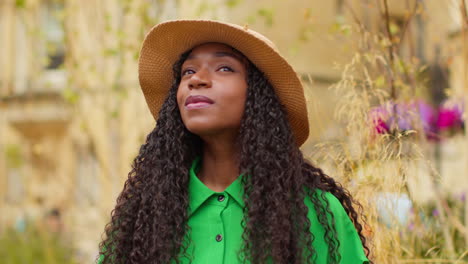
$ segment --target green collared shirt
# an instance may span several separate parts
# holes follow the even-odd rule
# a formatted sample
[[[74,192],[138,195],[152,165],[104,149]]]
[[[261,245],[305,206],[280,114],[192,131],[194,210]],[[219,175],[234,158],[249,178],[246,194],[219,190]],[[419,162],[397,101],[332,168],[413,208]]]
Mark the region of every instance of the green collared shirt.
[[[187,251],[192,259],[181,258],[181,263],[204,264],[233,264],[242,263],[238,258],[238,252],[243,242],[242,237],[243,229],[241,225],[244,204],[243,197],[243,188],[240,175],[224,192],[217,192],[213,191],[203,184],[196,175],[201,160],[196,158],[190,170],[189,191],[190,206],[189,210],[190,214],[188,224],[192,228],[188,238],[191,242]],[[341,264],[357,264],[368,263],[359,237],[355,228],[338,199],[330,193],[325,194],[335,218],[335,225],[340,244],[339,251],[341,255]],[[308,216],[311,223],[310,231],[314,234],[315,238],[313,245],[317,253],[316,264],[326,264],[328,255],[328,247],[324,237],[325,230],[318,221],[316,212],[310,198],[306,198],[305,203],[309,209]]]
[[[232,264],[243,263],[238,259],[238,254],[243,242],[242,237],[243,229],[241,225],[244,204],[243,197],[243,188],[240,175],[224,192],[216,192],[210,189],[200,181],[196,174],[200,165],[200,158],[194,161],[190,170],[189,191],[189,217],[188,224],[191,228],[191,232],[186,236],[186,241],[190,241],[187,251],[190,258],[181,257],[180,262],[184,264],[188,263],[197,264]],[[338,199],[330,193],[324,193],[335,218],[335,226],[340,244],[339,249],[342,264],[361,264],[368,263],[359,237],[355,228]],[[326,264],[328,256],[328,246],[324,238],[325,231],[322,225],[318,222],[316,212],[310,198],[305,198],[305,204],[309,209],[308,216],[311,223],[310,231],[315,235],[313,245],[317,253],[316,264]]]

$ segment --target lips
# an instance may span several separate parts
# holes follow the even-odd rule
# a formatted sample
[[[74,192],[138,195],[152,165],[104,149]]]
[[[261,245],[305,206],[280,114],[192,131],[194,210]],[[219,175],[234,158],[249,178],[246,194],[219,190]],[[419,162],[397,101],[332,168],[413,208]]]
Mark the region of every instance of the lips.
[[[185,107],[188,109],[193,109],[204,108],[209,106],[215,102],[209,98],[205,96],[200,95],[196,95],[194,96],[190,96],[186,99],[185,103]]]

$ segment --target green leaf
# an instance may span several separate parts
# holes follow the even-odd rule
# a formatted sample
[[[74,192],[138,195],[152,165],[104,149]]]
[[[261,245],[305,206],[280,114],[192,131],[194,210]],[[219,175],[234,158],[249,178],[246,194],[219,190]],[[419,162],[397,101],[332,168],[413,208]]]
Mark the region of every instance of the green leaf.
[[[343,35],[348,36],[351,34],[351,26],[346,24],[344,24],[340,26],[340,31]]]
[[[339,33],[340,28],[340,24],[338,23],[333,23],[329,28],[329,33],[336,34],[338,31]]]
[[[247,24],[254,24],[256,21],[256,16],[252,15],[251,15],[249,16],[248,16],[246,20],[247,20]]]
[[[19,146],[15,144],[10,144],[6,146],[5,154],[6,152],[6,162],[8,167],[13,168],[19,168],[23,164],[23,160]]]
[[[18,8],[25,8],[26,6],[26,0],[16,0],[15,2],[15,6]]]
[[[115,119],[116,118],[120,117],[119,116],[119,111],[118,110],[114,110],[110,112],[110,117]]]
[[[396,64],[397,68],[400,73],[404,73],[407,69],[407,67],[405,63],[402,59],[398,59]]]
[[[197,16],[200,16],[206,12],[210,10],[211,10],[211,5],[207,3],[203,2],[199,7],[196,13]]]
[[[229,8],[233,8],[237,6],[241,3],[241,0],[227,0],[226,3],[227,7]]]
[[[398,25],[394,23],[390,23],[389,27],[390,29],[390,33],[393,35],[399,32],[400,30],[399,26]]]
[[[69,88],[67,88],[63,90],[62,95],[65,100],[70,103],[73,104],[77,103],[77,102],[79,99],[79,94],[75,91]]]
[[[297,55],[299,51],[299,43],[295,42],[297,43],[295,43],[291,46],[289,48],[289,53],[293,56]]]
[[[106,48],[103,53],[105,57],[106,56],[114,56],[118,55],[119,52],[118,49],[114,48]]]
[[[299,40],[305,42],[307,42],[310,38],[310,33],[314,31],[314,27],[313,29],[312,25],[307,26],[303,27],[302,27],[299,32]]]
[[[261,9],[258,9],[257,13],[259,16],[264,18],[265,22],[268,26],[272,26],[273,24],[273,13],[274,15],[273,9],[259,8]]]
[[[385,77],[382,75],[380,75],[375,81],[375,86],[379,88],[383,87],[385,83]]]

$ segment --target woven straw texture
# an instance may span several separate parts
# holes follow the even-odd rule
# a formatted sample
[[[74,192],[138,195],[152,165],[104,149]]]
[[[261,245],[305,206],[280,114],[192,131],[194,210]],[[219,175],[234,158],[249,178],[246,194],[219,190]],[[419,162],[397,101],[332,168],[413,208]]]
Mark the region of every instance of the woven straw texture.
[[[146,36],[141,49],[139,61],[139,81],[146,100],[153,117],[157,119],[158,113],[168,93],[173,81],[172,66],[182,53],[200,44],[211,42],[222,43],[233,47],[238,50],[251,60],[266,76],[274,88],[281,102],[285,107],[297,144],[301,146],[308,137],[309,131],[306,103],[302,85],[296,73],[286,60],[280,55],[272,42],[262,35],[245,27],[211,20],[174,20],[161,23],[152,28]]]

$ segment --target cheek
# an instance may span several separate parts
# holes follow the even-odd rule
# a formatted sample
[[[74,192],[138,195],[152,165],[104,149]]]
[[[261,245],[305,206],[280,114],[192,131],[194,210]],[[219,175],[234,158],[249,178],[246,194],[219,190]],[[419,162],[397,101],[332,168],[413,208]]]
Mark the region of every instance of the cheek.
[[[245,106],[245,104],[247,97],[247,92],[248,88],[247,83],[243,82],[239,87],[241,87],[238,91],[238,96],[237,94],[238,102],[242,102],[241,103],[242,110]]]
[[[179,106],[179,110],[181,110],[180,107],[184,97],[183,91],[182,90],[184,89],[180,89],[180,87],[179,85],[176,95],[177,105]]]
[[[228,107],[228,111],[230,115],[230,118],[232,118],[238,121],[242,118],[245,109],[245,105],[247,94],[247,88],[243,86],[242,85],[240,90],[238,85],[237,88],[234,92],[229,96],[225,98],[225,103]]]

